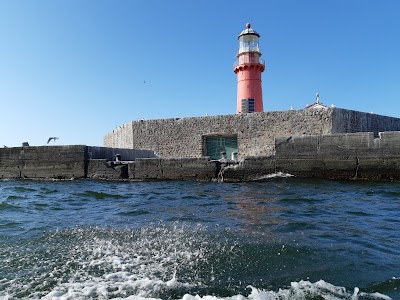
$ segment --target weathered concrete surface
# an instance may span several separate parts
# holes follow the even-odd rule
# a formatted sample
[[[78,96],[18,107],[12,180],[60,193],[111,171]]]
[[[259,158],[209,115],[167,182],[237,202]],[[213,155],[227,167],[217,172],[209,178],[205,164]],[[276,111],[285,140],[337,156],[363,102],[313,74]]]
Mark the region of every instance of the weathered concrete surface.
[[[112,149],[104,147],[93,147],[82,145],[75,145],[71,146],[36,146],[0,148],[0,178],[56,179],[89,178],[113,180],[128,179],[128,164],[113,162],[116,154],[120,154],[122,159],[126,159],[133,160],[138,157],[155,157],[154,152],[147,150],[121,149]]]
[[[261,179],[270,174],[279,172],[292,174],[297,177],[363,180],[393,180],[400,181],[400,131],[378,133],[369,132],[305,136],[291,136],[276,138],[274,142],[275,155],[269,156],[250,156],[238,162],[226,160],[212,161],[207,157],[183,158],[137,158],[132,161],[111,161],[107,159],[88,159],[88,148],[84,146],[60,146],[0,148],[0,178],[29,178],[33,179],[50,178],[62,179],[79,178],[88,178],[110,180],[166,180],[241,181]]]
[[[392,131],[396,131],[400,130],[400,119],[392,117],[380,115],[376,114],[344,109],[336,108],[332,108],[332,123],[330,133],[348,133],[369,132],[373,132],[375,137],[377,137],[379,132]]]
[[[221,168],[219,172],[218,179],[220,181],[228,182],[233,182],[255,180],[261,179],[267,175],[270,174],[276,173],[275,166],[275,158],[272,156],[268,157],[248,157],[241,161],[237,163],[231,162],[227,164],[221,164]]]
[[[130,163],[124,162],[119,162],[109,161],[105,159],[92,159],[88,160],[88,164],[86,177],[91,179],[108,180],[123,180],[128,179],[128,164]]]
[[[108,147],[117,147],[143,149],[153,149],[158,156],[165,158],[189,158],[206,156],[205,138],[209,136],[237,136],[239,158],[250,156],[266,156],[274,154],[274,137],[278,135],[309,134],[331,134],[332,122],[332,110],[327,110],[294,110],[274,112],[225,115],[214,116],[133,121],[122,126],[108,134],[104,138],[104,145]]]
[[[129,164],[129,178],[135,180],[196,180],[209,181],[216,177],[217,171],[216,163],[212,162],[207,158],[183,158],[179,159],[138,159]]]
[[[275,173],[291,174],[297,177],[354,180],[400,180],[400,131],[378,133],[379,138],[374,138],[374,133],[356,133],[310,136],[295,136],[276,138],[275,143],[276,152],[275,156],[265,157],[249,157],[237,164],[231,164],[221,170],[219,179],[225,181],[237,181],[261,179],[270,174]]]
[[[186,158],[207,156],[205,144],[206,137],[220,135],[237,137],[239,159],[255,156],[270,156],[275,154],[275,136],[302,136],[335,134],[340,133],[373,132],[376,137],[379,132],[400,130],[400,119],[391,117],[343,109],[337,108],[330,108],[319,110],[293,110],[214,116],[133,121],[123,125],[104,136],[104,145],[110,147],[117,147],[137,149],[153,149],[157,155],[163,158]]]
[[[55,146],[25,147],[0,148],[0,178],[20,178],[43,179],[49,178],[60,179],[84,178],[86,169],[86,146],[80,145],[72,146]]]
[[[400,180],[400,132],[391,132],[381,133],[379,138],[374,138],[374,133],[369,133],[339,134],[333,135],[301,137],[276,138],[276,152],[275,161],[276,171],[287,172],[299,177],[314,177],[338,179],[375,179]]]

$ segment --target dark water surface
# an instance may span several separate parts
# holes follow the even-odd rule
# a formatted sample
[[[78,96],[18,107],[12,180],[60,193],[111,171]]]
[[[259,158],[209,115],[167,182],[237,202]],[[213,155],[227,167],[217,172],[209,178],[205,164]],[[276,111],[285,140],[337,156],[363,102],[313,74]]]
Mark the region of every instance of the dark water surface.
[[[112,182],[82,181],[60,182],[0,181],[0,299],[256,299],[400,299],[400,183],[347,182],[282,178],[246,183],[170,182]]]

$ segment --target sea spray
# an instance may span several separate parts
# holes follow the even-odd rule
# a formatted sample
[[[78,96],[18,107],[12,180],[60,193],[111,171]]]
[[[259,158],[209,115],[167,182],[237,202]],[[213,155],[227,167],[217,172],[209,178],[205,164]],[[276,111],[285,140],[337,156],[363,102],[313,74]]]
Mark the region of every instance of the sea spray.
[[[1,217],[0,222],[0,299],[112,299],[319,299],[363,299],[399,299],[399,252],[398,247],[400,218],[399,211],[398,184],[339,182],[311,180],[271,178],[254,182],[225,184],[196,182],[113,183],[90,181],[60,182],[34,182],[4,181],[0,186]]]

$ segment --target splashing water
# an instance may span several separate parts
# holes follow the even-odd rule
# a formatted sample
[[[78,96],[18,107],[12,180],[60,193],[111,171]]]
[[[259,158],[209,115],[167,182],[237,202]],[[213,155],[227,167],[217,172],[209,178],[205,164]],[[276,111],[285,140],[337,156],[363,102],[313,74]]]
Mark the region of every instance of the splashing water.
[[[381,300],[396,299],[400,286],[398,271],[398,250],[395,246],[399,238],[397,227],[399,206],[397,187],[390,185],[371,185],[300,181],[282,178],[243,184],[193,183],[146,183],[124,184],[90,182],[64,183],[38,183],[0,182],[0,241],[0,299],[192,299],[345,300]]]

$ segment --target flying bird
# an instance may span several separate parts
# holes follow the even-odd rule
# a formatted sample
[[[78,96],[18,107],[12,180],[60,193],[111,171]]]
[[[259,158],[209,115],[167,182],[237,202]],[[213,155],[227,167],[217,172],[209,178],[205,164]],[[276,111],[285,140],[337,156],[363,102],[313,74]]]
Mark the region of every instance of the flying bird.
[[[48,145],[51,140],[57,141],[56,140],[60,138],[57,137],[49,137],[47,143]]]

